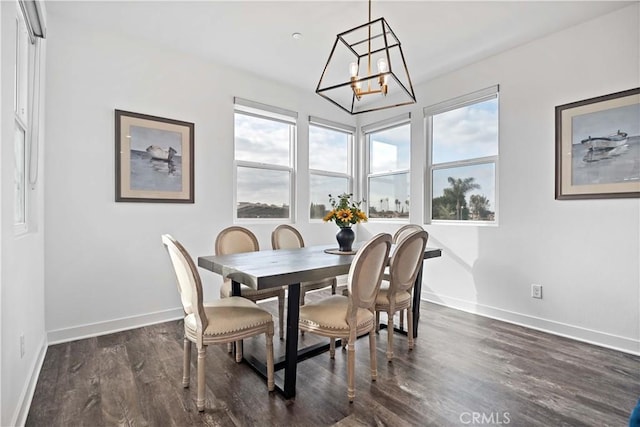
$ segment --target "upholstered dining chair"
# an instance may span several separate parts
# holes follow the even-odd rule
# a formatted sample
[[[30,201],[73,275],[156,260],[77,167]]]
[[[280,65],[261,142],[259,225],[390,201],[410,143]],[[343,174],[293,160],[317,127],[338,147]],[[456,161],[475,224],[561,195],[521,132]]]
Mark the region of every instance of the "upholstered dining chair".
[[[201,280],[193,260],[183,246],[170,235],[166,234],[162,236],[162,241],[168,252],[177,278],[178,287],[185,315],[184,324],[183,376],[182,384],[185,388],[189,387],[190,375],[191,343],[195,344],[198,350],[197,365],[197,394],[196,405],[199,411],[203,411],[205,404],[205,374],[206,346],[214,344],[226,344],[265,333],[267,361],[267,382],[269,391],[274,390],[274,375],[273,344],[274,326],[271,314],[253,302],[241,297],[231,297],[210,302],[203,304],[203,296]],[[241,350],[236,354],[236,360],[240,362],[242,355]]]
[[[281,249],[294,249],[304,247],[304,241],[302,236],[298,230],[292,226],[285,224],[283,224],[276,227],[271,234],[271,238],[272,248],[276,250]],[[331,287],[331,293],[336,294],[337,279],[334,277],[317,281],[309,282],[302,282],[300,285],[300,306],[304,306],[306,292]]]
[[[347,396],[351,403],[355,397],[355,342],[358,336],[369,333],[370,369],[372,381],[377,380],[376,341],[376,335],[374,331],[374,311],[376,296],[378,292],[391,245],[391,235],[382,233],[375,236],[363,245],[357,252],[350,267],[347,286],[349,291],[347,295],[333,295],[316,302],[312,302],[300,307],[299,322],[299,328],[307,332],[330,338],[330,357],[335,358],[335,340],[347,337],[347,369],[348,383]]]
[[[393,356],[394,316],[396,311],[401,311],[401,319],[403,311],[407,313],[408,338],[409,350],[413,349],[414,344],[413,331],[413,303],[412,292],[415,281],[422,264],[426,245],[428,240],[428,232],[424,231],[414,231],[404,236],[395,247],[390,262],[390,278],[387,287],[381,287],[377,295],[375,303],[376,317],[376,326],[379,326],[379,313],[383,311],[387,313],[387,360],[392,362]]]
[[[416,231],[424,231],[423,227],[417,224],[406,224],[397,230],[394,234],[393,239],[393,244],[397,244],[404,238]]]
[[[398,229],[395,233],[393,237],[393,243],[397,244],[405,237],[416,231],[422,231],[423,227],[417,224],[406,224]],[[388,283],[390,279],[389,274],[387,269],[383,277],[383,281],[381,285],[381,289],[388,288]],[[405,315],[404,310],[399,310],[399,325],[400,329],[404,329],[404,321]],[[379,322],[377,318],[376,327],[376,332],[379,331]]]
[[[259,251],[259,244],[257,238],[251,231],[243,227],[237,226],[232,226],[222,230],[217,236],[215,243],[215,255],[223,255],[247,252]],[[279,335],[280,339],[284,339],[284,310],[285,290],[281,287],[263,290],[257,290],[241,283],[241,296],[255,302],[269,298],[277,297],[278,301],[279,327]],[[220,289],[220,298],[226,298],[231,296],[231,279],[225,278]]]

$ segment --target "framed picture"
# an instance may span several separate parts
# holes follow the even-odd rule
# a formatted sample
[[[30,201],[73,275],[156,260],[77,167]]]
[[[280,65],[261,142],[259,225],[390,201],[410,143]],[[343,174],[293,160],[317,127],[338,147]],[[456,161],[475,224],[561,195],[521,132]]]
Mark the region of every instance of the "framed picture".
[[[194,124],[186,122],[119,110],[115,110],[115,150],[116,202],[149,202],[194,203]]]
[[[555,107],[556,141],[556,199],[632,198],[640,196],[640,88],[628,90]]]

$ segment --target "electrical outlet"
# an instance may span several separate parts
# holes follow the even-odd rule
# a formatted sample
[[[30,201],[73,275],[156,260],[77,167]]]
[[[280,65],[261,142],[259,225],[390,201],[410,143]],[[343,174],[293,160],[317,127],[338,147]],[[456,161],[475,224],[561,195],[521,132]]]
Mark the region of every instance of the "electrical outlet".
[[[24,334],[21,334],[20,337],[20,357],[23,358],[25,354],[25,339]]]
[[[531,297],[534,298],[542,299],[542,285],[536,284],[531,284]]]

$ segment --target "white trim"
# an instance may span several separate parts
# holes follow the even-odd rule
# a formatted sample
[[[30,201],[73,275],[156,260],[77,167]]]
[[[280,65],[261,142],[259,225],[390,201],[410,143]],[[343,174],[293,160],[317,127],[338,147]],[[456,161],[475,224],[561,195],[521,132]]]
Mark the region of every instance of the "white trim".
[[[184,312],[182,308],[175,308],[166,310],[127,317],[100,322],[82,325],[50,331],[47,333],[49,345],[51,345],[87,338],[133,329],[154,324],[180,319],[184,317]]]
[[[411,113],[409,112],[380,121],[361,126],[361,131],[366,134],[383,130],[389,128],[395,127],[402,124],[406,122],[410,122],[411,117]]]
[[[45,336],[39,346],[38,354],[30,370],[30,374],[19,397],[18,404],[11,421],[11,425],[16,426],[24,426],[26,422],[29,411],[35,391],[37,383],[44,361],[48,346]]]
[[[477,91],[434,104],[423,108],[424,117],[431,116],[455,109],[471,104],[477,103],[487,99],[495,98],[499,92],[499,85],[494,85]]]
[[[282,108],[245,99],[238,97],[234,97],[234,110],[240,112],[251,113],[260,117],[278,118],[289,123],[295,123],[298,117],[298,113],[294,111]],[[267,116],[264,112],[270,113]]]
[[[481,304],[474,302],[446,296],[429,292],[422,292],[421,299],[425,301],[451,308],[517,325],[555,335],[635,355],[640,356],[640,340],[607,333],[565,323],[528,315]]]
[[[356,127],[337,122],[320,118],[313,116],[309,116],[309,124],[323,127],[343,132],[352,134],[353,135],[356,131]]]

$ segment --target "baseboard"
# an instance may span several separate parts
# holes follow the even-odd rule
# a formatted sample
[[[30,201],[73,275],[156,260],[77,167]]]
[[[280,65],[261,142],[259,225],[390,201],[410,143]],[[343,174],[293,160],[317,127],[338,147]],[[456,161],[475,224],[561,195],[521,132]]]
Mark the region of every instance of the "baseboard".
[[[83,325],[55,330],[47,332],[49,345],[113,333],[137,328],[153,324],[180,319],[184,317],[184,312],[182,308],[177,308],[150,313]]]
[[[19,399],[19,404],[13,417],[12,418],[12,426],[24,426],[26,422],[32,400],[34,395],[37,382],[41,369],[43,365],[48,345],[46,340],[44,337],[38,349],[38,354],[34,361],[34,364],[31,366],[29,378],[24,387]]]
[[[523,314],[464,300],[428,292],[422,292],[422,299],[429,302],[490,318],[560,336],[619,351],[635,355],[640,355],[640,340],[620,336],[564,323]]]

